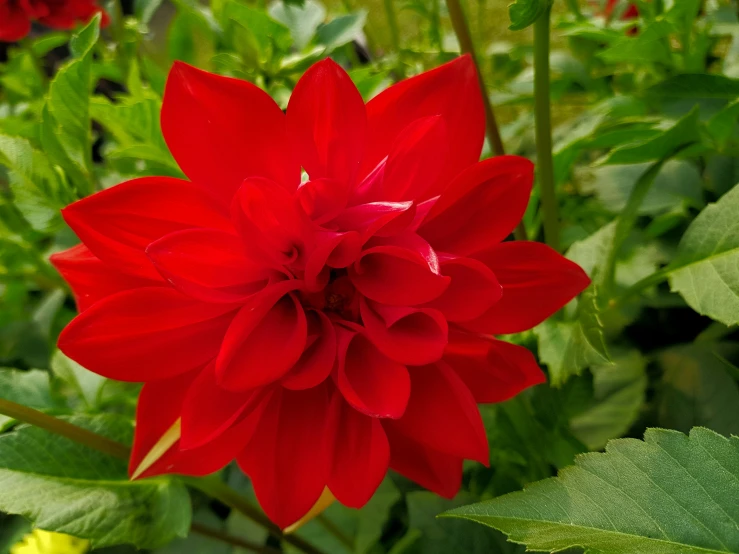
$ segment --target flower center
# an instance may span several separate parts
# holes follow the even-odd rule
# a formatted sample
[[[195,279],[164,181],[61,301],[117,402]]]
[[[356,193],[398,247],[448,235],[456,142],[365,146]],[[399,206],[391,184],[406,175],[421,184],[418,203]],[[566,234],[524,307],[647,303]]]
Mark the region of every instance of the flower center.
[[[330,273],[329,281],[322,291],[314,293],[302,293],[303,302],[308,306],[318,309],[330,314],[335,314],[339,318],[354,321],[359,321],[359,295],[350,280],[345,269],[333,269]]]

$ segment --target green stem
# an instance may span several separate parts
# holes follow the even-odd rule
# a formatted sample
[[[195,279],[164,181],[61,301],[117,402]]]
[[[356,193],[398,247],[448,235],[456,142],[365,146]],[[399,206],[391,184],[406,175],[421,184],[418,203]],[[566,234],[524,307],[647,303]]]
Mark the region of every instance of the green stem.
[[[495,114],[483,77],[469,27],[459,0],[446,0],[446,4],[453,27],[463,53],[469,54],[476,68],[485,112],[486,134],[494,155],[505,155],[505,150]],[[517,240],[526,240],[526,229],[522,222],[515,228],[514,235]]]
[[[534,79],[535,99],[535,114],[537,165],[537,172],[543,216],[544,235],[547,244],[555,250],[559,250],[560,244],[559,234],[560,226],[555,186],[552,150],[550,81],[550,26],[551,4],[534,24],[534,51],[535,73]]]
[[[355,547],[353,540],[346,535],[336,524],[323,514],[319,514],[316,518],[316,521],[323,526],[326,531],[327,531],[346,547],[349,551],[353,551]]]
[[[7,416],[20,421],[46,430],[98,451],[123,460],[128,460],[130,453],[129,447],[113,440],[39,411],[4,399],[0,399],[0,414]]]
[[[260,554],[279,554],[282,552],[270,547],[261,545],[223,532],[195,522],[191,526],[191,531],[210,538],[253,552]]]
[[[397,16],[395,9],[394,2],[397,0],[384,0],[384,6],[389,28],[392,47],[400,59],[401,54],[400,41],[400,34]],[[398,63],[397,70],[401,79],[405,77],[405,69],[402,63]]]
[[[627,300],[639,294],[645,290],[661,283],[666,280],[672,269],[666,268],[656,272],[642,279],[630,287],[618,297],[613,299],[609,303],[609,308],[613,309],[621,306],[625,304]]]
[[[279,527],[273,523],[255,506],[246,498],[240,495],[224,483],[216,476],[202,478],[193,478],[187,477],[183,478],[187,484],[213,498],[244,515],[264,528],[276,538],[290,544],[308,554],[323,554],[323,552],[296,535],[282,533]]]

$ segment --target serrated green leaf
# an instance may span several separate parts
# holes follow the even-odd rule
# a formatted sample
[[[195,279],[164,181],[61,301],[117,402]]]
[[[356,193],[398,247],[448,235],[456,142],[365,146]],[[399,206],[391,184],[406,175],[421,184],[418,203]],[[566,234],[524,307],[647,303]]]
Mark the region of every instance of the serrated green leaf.
[[[452,510],[444,516],[470,519],[502,531],[514,542],[525,544],[529,550],[551,552],[580,547],[590,554],[711,554],[739,552],[739,534],[739,437],[728,439],[707,429],[694,428],[688,436],[676,431],[648,429],[643,440],[623,439],[611,441],[603,454],[593,453],[580,456],[575,465],[560,472],[559,476],[536,483],[518,492],[489,501]]]
[[[522,30],[533,24],[545,11],[549,6],[552,0],[515,0],[509,7],[509,16],[511,23],[508,29],[514,31]]]
[[[669,277],[671,289],[681,294],[687,303],[697,312],[710,317],[727,325],[739,324],[739,227],[736,222],[739,218],[739,186],[736,186],[714,203],[706,207],[691,224],[680,241],[676,257],[671,266]]]
[[[664,372],[662,380],[659,407],[659,424],[685,432],[694,426],[704,426],[723,434],[739,434],[739,387],[727,370],[726,362],[722,358],[739,354],[739,345],[734,343],[714,344],[696,344],[676,346],[659,353],[658,360]]]
[[[129,544],[142,548],[154,548],[165,544],[177,536],[185,536],[189,530],[191,511],[188,493],[182,484],[166,479],[154,479],[132,482],[128,480],[126,463],[35,427],[22,426],[0,438],[0,510],[25,516],[39,528],[89,539],[95,547]],[[74,416],[70,422],[119,441],[131,441],[132,427],[128,420],[110,416]]]

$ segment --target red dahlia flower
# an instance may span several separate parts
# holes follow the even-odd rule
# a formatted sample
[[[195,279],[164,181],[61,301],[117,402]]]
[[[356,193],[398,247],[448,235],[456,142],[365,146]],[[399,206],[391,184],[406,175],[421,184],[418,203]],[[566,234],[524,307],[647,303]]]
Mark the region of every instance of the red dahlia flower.
[[[348,507],[366,504],[389,468],[448,498],[459,489],[464,458],[488,463],[488,444],[476,403],[500,402],[545,379],[530,351],[490,336],[527,330],[560,309],[590,282],[581,269],[540,242],[502,242],[523,216],[532,186],[533,166],[524,158],[504,156],[477,162],[483,145],[484,113],[473,64],[464,57],[390,88],[366,104],[346,73],[330,59],[316,64],[298,82],[285,115],[267,94],[249,82],[213,75],[178,62],[171,71],[164,96],[161,125],[169,147],[190,181],[158,176],[135,179],[76,202],[64,210],[64,217],[84,243],[52,258],[75,293],[81,313],[62,333],[58,345],[66,354],[94,372],[113,379],[145,382],[139,401],[131,469],[135,477],[167,473],[207,475],[235,459],[252,480],[257,497],[269,517],[284,528],[300,519],[327,490]]]
[[[72,29],[79,22],[87,22],[97,13],[103,13],[102,26],[107,25],[108,17],[105,11],[97,4],[96,0],[0,0],[0,41],[13,42],[24,38],[30,31],[32,21],[37,21],[49,27],[56,29]]]

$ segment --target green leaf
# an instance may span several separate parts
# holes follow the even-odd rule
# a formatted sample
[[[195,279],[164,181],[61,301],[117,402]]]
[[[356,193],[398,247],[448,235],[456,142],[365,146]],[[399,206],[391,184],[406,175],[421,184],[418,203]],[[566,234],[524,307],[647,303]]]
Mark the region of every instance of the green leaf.
[[[735,101],[728,105],[711,117],[707,125],[708,131],[716,141],[721,149],[725,148],[734,133],[739,117],[739,101]]]
[[[739,324],[739,226],[736,222],[739,218],[739,186],[736,186],[714,203],[706,207],[691,224],[680,241],[676,257],[670,267],[669,281],[672,290],[681,294],[687,303],[697,312],[710,317],[727,325]]]
[[[103,386],[107,382],[105,378],[86,369],[76,362],[65,355],[60,351],[56,351],[52,357],[51,362],[51,368],[54,374],[71,386],[79,395],[90,409],[97,407],[100,397],[100,392]]]
[[[674,31],[674,26],[665,20],[661,20],[650,24],[642,28],[636,36],[630,36],[624,35],[620,40],[613,43],[607,48],[598,53],[598,57],[609,64],[626,63],[630,64],[641,63],[656,63],[671,64],[671,54],[668,39],[669,35]]]
[[[49,376],[47,372],[39,370],[24,371],[6,368],[0,368],[0,397],[35,409],[42,410],[51,408],[53,404],[50,392]],[[0,432],[15,420],[0,414]]]
[[[135,0],[134,5],[134,14],[143,24],[148,24],[156,11],[162,3],[162,0]]]
[[[265,61],[269,56],[270,50],[288,51],[292,40],[289,28],[271,17],[263,11],[232,0],[227,3],[224,10],[225,16],[238,24],[246,31],[258,50],[261,61]]]
[[[715,74],[682,74],[674,76],[648,88],[646,92],[651,95],[662,98],[669,98],[673,99],[684,98],[692,99],[697,98],[713,98],[733,100],[739,96],[739,80]]]
[[[323,22],[326,15],[326,11],[323,5],[315,0],[306,0],[302,6],[293,5],[283,0],[271,4],[268,11],[269,15],[277,21],[281,23],[289,29],[294,43],[297,48],[301,50],[310,42],[319,26]]]
[[[686,115],[658,136],[642,141],[633,142],[614,149],[602,163],[607,164],[638,164],[663,159],[686,145],[700,141],[699,112],[697,106]]]
[[[515,0],[509,7],[509,16],[511,23],[508,30],[517,31],[522,30],[533,24],[548,8],[552,0]]]
[[[645,433],[644,442],[633,439],[620,439],[609,442],[605,453],[592,453],[579,456],[575,465],[560,472],[559,476],[536,483],[523,490],[486,502],[460,508],[447,512],[444,516],[470,519],[502,531],[514,542],[525,544],[529,550],[551,552],[580,547],[590,554],[703,554],[739,552],[739,502],[739,438],[728,439],[706,429],[694,428],[688,436],[676,431],[651,429]]]
[[[728,372],[724,357],[739,354],[739,345],[733,343],[723,344],[696,344],[673,347],[660,353],[658,360],[664,371],[659,408],[659,424],[685,432],[694,426],[704,426],[724,434],[739,434],[739,386]]]
[[[39,528],[89,539],[95,547],[130,544],[140,548],[156,548],[179,536],[185,536],[189,530],[191,510],[188,494],[184,486],[172,480],[159,478],[132,482],[128,480],[126,462],[112,458],[36,427],[22,426],[0,438],[0,510],[28,518]],[[128,420],[110,416],[74,416],[68,421],[115,440],[126,442],[131,441],[132,427]]]
[[[45,154],[34,149],[28,140],[16,137],[0,135],[0,163],[9,169],[10,188],[14,197],[14,204],[33,227],[39,231],[50,232],[59,228],[61,221],[59,210],[74,199],[74,195],[50,165]]]
[[[609,440],[623,436],[635,421],[645,400],[647,385],[646,367],[647,361],[637,349],[614,355],[613,365],[596,365],[592,367],[594,396],[589,406],[570,420],[572,433],[592,450],[598,450],[604,447]]]
[[[319,27],[316,34],[316,42],[330,51],[350,42],[358,38],[366,22],[368,12],[364,10],[360,10],[350,14],[338,17]]]

